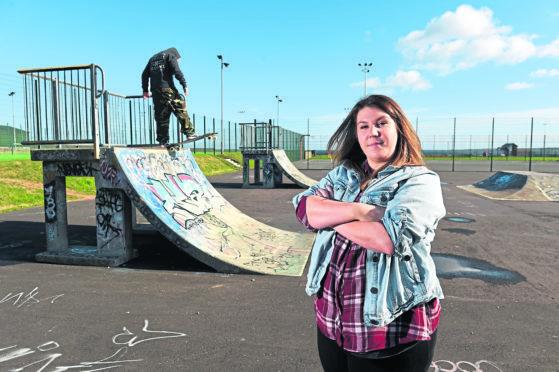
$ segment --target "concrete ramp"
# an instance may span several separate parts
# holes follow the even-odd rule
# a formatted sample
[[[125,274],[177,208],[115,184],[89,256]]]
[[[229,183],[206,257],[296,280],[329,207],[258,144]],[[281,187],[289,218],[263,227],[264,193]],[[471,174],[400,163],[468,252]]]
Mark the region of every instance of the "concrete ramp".
[[[307,188],[318,183],[319,182],[308,177],[298,170],[295,166],[289,159],[286,154],[284,150],[271,150],[276,163],[281,170],[288,178],[299,186],[303,188]]]
[[[313,243],[313,235],[297,233],[281,230],[262,223],[244,214],[222,197],[204,176],[189,150],[185,149],[171,156],[167,151],[156,149],[122,149],[114,148],[112,163],[116,167],[119,179],[119,187],[123,188],[136,207],[157,230],[174,244],[195,258],[221,272],[234,273],[253,273],[294,276],[301,276]]]
[[[502,200],[544,201],[559,201],[559,175],[555,174],[515,171],[499,171],[492,176],[476,184],[458,187],[491,199]]]

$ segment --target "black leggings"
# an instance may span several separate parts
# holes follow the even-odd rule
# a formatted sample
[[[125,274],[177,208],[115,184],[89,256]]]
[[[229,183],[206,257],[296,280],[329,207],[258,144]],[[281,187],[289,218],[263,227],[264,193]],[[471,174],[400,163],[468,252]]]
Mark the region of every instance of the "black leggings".
[[[362,371],[383,372],[420,372],[428,371],[433,358],[436,341],[436,332],[431,335],[431,340],[417,342],[415,346],[401,353],[388,358],[376,359],[369,359],[352,355],[339,346],[336,341],[330,339],[323,335],[317,326],[317,339],[319,355],[324,372]]]

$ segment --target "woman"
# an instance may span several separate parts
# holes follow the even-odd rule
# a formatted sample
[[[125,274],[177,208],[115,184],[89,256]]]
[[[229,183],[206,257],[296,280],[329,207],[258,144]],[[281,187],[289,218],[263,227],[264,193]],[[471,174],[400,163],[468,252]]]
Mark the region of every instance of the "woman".
[[[397,103],[388,97],[380,95],[372,95],[358,102],[329,141],[328,149],[339,165],[317,184],[293,198],[299,221],[310,230],[317,233],[311,256],[306,291],[315,297],[318,349],[324,371],[427,371],[432,361],[440,312],[440,300],[443,296],[430,253],[430,246],[438,222],[445,214],[439,177],[424,166],[420,142],[410,123]]]

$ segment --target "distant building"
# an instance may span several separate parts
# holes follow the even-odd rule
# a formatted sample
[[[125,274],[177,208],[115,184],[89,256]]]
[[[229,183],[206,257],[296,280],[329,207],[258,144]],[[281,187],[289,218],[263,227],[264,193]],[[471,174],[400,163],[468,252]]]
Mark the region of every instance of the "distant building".
[[[507,143],[501,146],[502,147],[497,148],[498,154],[500,156],[508,157],[509,156],[517,156],[517,151],[518,147],[516,144],[512,143]]]

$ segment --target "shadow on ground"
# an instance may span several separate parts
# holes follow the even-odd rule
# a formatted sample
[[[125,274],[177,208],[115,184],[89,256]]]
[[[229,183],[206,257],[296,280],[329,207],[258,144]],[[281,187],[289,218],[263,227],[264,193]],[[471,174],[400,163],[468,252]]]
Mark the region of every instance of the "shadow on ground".
[[[120,266],[133,269],[190,271],[203,272],[216,272],[214,269],[195,259],[172,244],[158,232],[150,235],[134,234],[134,244],[140,256]],[[4,266],[21,262],[36,262],[35,255],[46,251],[45,241],[44,222],[3,221],[1,222],[4,233],[0,247],[0,265]],[[96,246],[96,226],[68,225],[68,237],[70,246]],[[22,231],[26,232],[26,239],[21,239]]]

